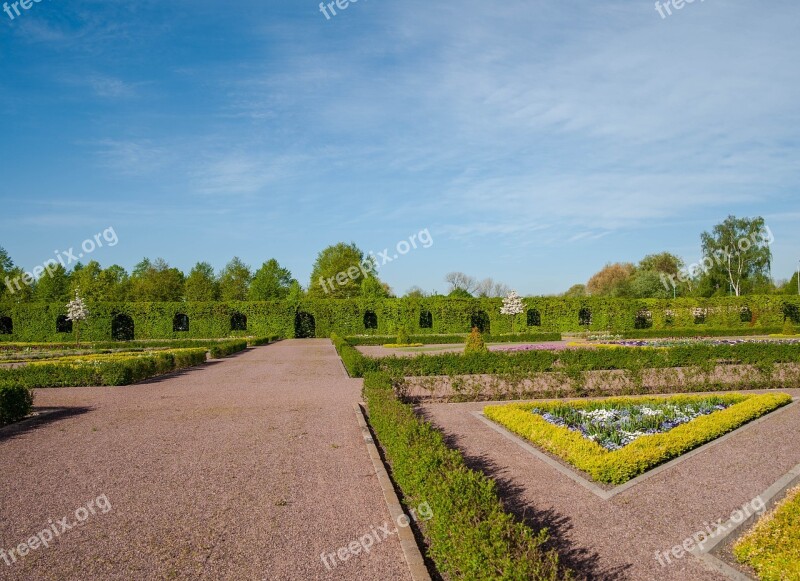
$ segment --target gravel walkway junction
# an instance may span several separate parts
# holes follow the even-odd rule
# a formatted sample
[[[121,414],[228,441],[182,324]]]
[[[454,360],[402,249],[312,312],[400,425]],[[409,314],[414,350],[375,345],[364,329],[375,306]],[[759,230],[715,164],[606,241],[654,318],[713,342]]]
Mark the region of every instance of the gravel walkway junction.
[[[353,404],[360,400],[361,381],[349,380],[329,340],[284,341],[170,376],[126,387],[37,389],[36,407],[67,407],[69,412],[34,424],[0,430],[0,549],[8,551],[53,525],[59,533],[46,547],[41,545],[7,566],[0,555],[0,579],[37,580],[89,580],[202,579],[271,580],[308,579],[405,580],[410,578],[396,535],[383,539],[379,529],[391,520],[354,414]],[[324,565],[320,554],[333,552],[374,531],[382,538],[368,552]],[[59,521],[66,516],[68,525],[83,518],[86,522],[63,532]]]
[[[779,411],[758,424],[743,428],[731,436],[605,501],[475,417],[471,412],[482,411],[485,403],[431,404],[422,406],[420,412],[445,433],[448,443],[462,450],[473,468],[481,469],[497,480],[508,507],[537,528],[547,526],[565,561],[592,580],[659,581],[724,581],[726,577],[705,567],[700,560],[689,554],[669,561],[662,556],[666,552],[720,520],[724,522],[800,463],[800,404]],[[800,390],[780,390],[800,398]],[[657,551],[662,554],[661,561],[656,558]]]
[[[329,340],[283,341],[173,375],[122,388],[73,388],[36,390],[36,408],[67,408],[42,420],[0,430],[0,551],[0,579],[38,580],[137,579],[304,579],[410,580],[397,537],[392,535],[345,561],[320,558],[392,524],[355,418],[353,404],[360,400],[361,381],[348,379]],[[591,580],[668,581],[722,581],[690,554],[663,566],[655,557],[746,504],[800,462],[800,404],[788,409],[604,501],[471,415],[484,404],[429,404],[420,409],[467,457],[470,464],[497,479],[508,507],[536,527],[547,526],[565,561]],[[3,560],[14,547],[49,529],[57,532],[52,539],[8,565]],[[63,523],[86,522],[63,531]],[[800,390],[785,390],[797,398]]]

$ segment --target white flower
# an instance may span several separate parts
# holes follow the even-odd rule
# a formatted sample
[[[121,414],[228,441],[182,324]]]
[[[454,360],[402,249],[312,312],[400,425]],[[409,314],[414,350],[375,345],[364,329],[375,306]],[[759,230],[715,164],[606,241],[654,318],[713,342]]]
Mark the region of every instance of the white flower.
[[[67,309],[67,320],[79,322],[87,319],[89,315],[89,311],[76,288],[75,295],[75,299],[71,301],[66,305]]]
[[[523,301],[516,291],[511,291],[503,300],[503,305],[500,311],[501,314],[515,316],[524,312],[525,306]]]

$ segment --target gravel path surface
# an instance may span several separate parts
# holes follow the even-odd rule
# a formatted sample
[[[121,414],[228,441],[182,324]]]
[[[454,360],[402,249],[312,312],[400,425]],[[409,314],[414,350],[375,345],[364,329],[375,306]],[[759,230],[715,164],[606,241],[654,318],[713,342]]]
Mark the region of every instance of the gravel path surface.
[[[482,469],[500,482],[502,493],[512,510],[538,527],[549,526],[556,544],[572,565],[593,580],[667,581],[721,581],[727,578],[709,570],[693,556],[687,555],[660,566],[655,553],[667,551],[718,520],[727,521],[735,510],[742,508],[800,462],[800,404],[759,423],[608,500],[601,499],[477,419],[469,412],[482,410],[485,403],[462,404],[430,404],[422,407],[420,412],[446,433],[449,443],[464,451],[471,466]],[[800,390],[781,390],[799,398]]]
[[[127,387],[36,390],[36,407],[69,407],[69,412],[20,429],[0,430],[0,547],[9,550],[54,523],[67,516],[69,524],[82,517],[87,520],[8,566],[0,559],[0,579],[235,579],[239,580],[326,579],[410,579],[396,535],[376,543],[369,551],[325,567],[320,558],[385,525],[390,518],[354,415],[353,403],[360,400],[360,381],[348,379],[330,342],[326,340],[280,342],[177,374]],[[75,510],[90,503],[93,513]]]

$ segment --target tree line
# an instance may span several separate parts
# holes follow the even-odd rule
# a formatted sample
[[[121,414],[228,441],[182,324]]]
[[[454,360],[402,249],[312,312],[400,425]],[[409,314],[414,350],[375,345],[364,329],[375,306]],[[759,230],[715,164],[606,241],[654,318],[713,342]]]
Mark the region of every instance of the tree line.
[[[696,263],[688,265],[680,257],[668,252],[647,255],[636,264],[625,262],[608,263],[584,284],[575,284],[563,296],[599,296],[629,298],[707,297],[750,294],[798,294],[797,272],[789,280],[775,281],[771,277],[772,252],[770,247],[775,238],[762,217],[744,218],[730,216],[710,231],[701,233],[701,257]]]
[[[273,257],[254,270],[236,256],[217,273],[208,262],[199,262],[186,274],[160,258],[141,260],[130,273],[117,264],[104,268],[97,262],[79,263],[69,270],[59,263],[35,280],[15,264],[6,251],[0,246],[0,303],[27,302],[64,303],[72,298],[77,290],[85,300],[116,302],[166,302],[261,301],[309,298],[382,298],[394,296],[392,289],[379,278],[375,258],[366,254],[353,243],[339,243],[323,249],[316,258],[309,283],[305,288]],[[668,252],[647,255],[637,263],[615,263],[606,265],[586,283],[573,286],[563,296],[601,296],[631,298],[711,297],[732,294],[797,294],[797,274],[788,281],[774,283],[771,277],[771,233],[762,218],[729,218],[701,236],[703,258],[698,264],[687,266],[682,259]],[[507,296],[510,286],[488,278],[480,279],[461,272],[451,272],[444,279],[449,288],[447,296],[459,298]],[[427,293],[415,285],[404,296],[443,296],[437,293]]]

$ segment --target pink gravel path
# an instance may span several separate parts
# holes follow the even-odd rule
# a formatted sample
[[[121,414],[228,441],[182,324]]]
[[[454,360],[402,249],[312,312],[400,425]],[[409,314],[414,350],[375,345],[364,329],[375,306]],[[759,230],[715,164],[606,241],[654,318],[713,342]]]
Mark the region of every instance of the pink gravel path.
[[[422,406],[421,412],[444,432],[450,444],[461,449],[472,466],[483,470],[501,482],[502,493],[510,508],[539,525],[549,527],[558,546],[569,561],[589,579],[644,581],[721,581],[727,578],[709,570],[695,557],[688,555],[661,566],[655,556],[657,551],[666,551],[705,528],[704,522],[727,521],[733,512],[760,494],[800,462],[800,405],[796,405],[727,439],[607,500],[601,499],[488,426],[469,412],[483,410],[484,403],[432,404]],[[800,390],[780,390],[796,397],[800,396]]]
[[[39,548],[9,567],[0,559],[0,579],[38,580],[137,579],[410,579],[398,540],[393,536],[328,572],[320,558],[321,552],[331,553],[388,522],[390,518],[354,415],[353,403],[359,401],[361,381],[348,379],[330,342],[326,340],[284,341],[178,374],[124,388],[79,388],[36,390],[37,407],[72,407],[76,413],[21,430],[0,432],[0,548],[9,549],[67,515],[104,493],[113,508],[108,513],[91,515],[83,526],[68,531],[48,548]]]

